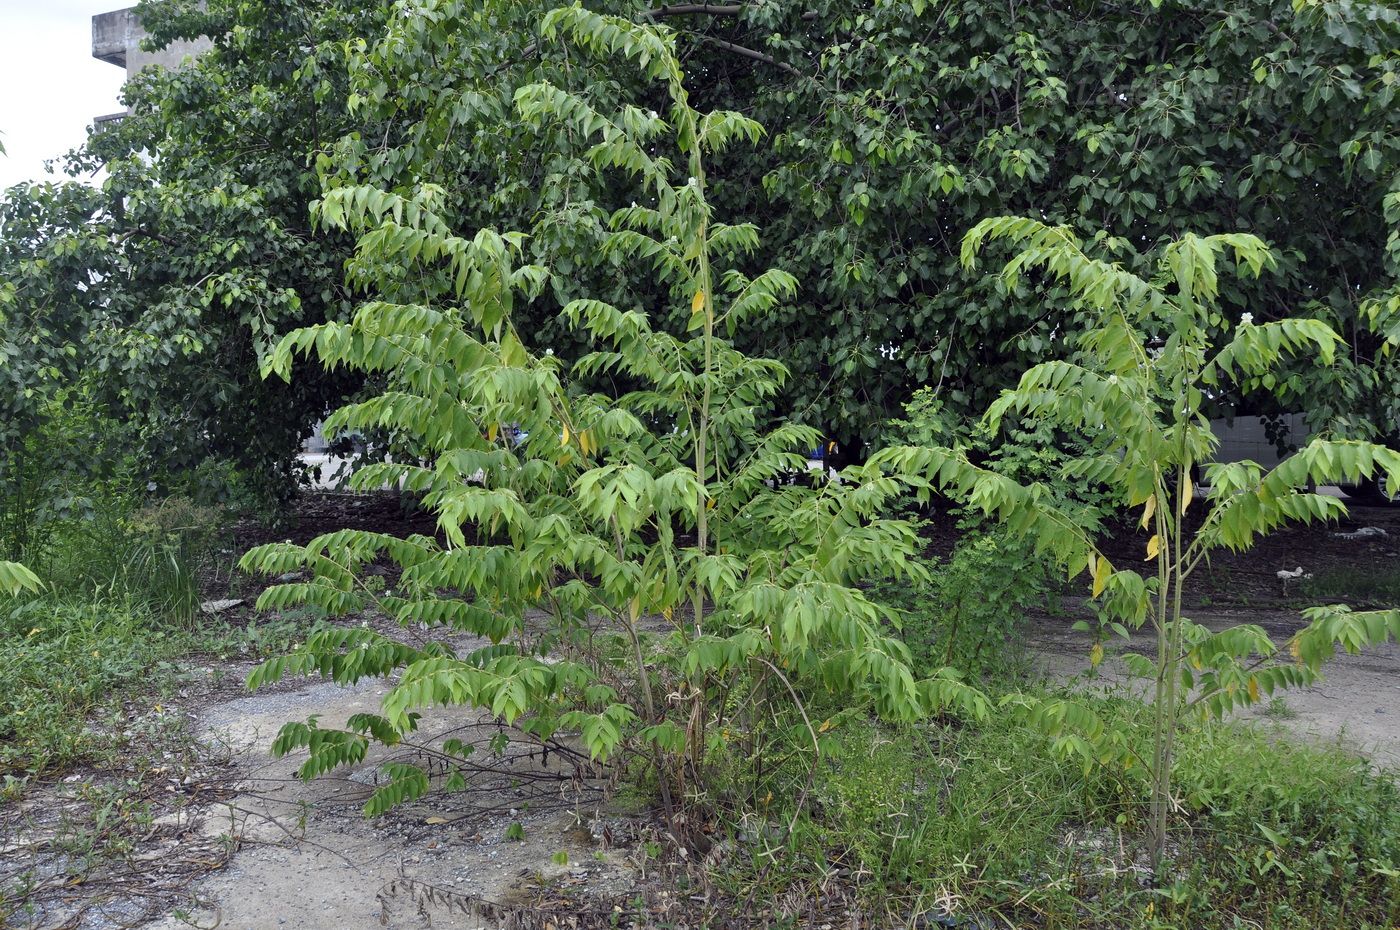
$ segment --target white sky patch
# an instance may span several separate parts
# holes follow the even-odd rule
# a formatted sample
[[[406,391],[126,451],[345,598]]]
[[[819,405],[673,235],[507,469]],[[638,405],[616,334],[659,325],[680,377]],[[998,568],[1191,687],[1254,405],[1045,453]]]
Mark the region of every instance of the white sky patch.
[[[22,181],[54,180],[56,176],[45,174],[44,160],[57,158],[83,142],[93,117],[122,111],[118,97],[126,75],[123,69],[91,58],[91,16],[132,5],[133,0],[0,0],[0,141],[7,153],[0,156],[0,190]]]

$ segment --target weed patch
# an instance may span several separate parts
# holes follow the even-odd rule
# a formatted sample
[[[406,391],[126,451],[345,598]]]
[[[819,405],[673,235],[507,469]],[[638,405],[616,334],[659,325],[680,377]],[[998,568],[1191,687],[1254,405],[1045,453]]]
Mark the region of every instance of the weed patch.
[[[145,606],[127,599],[65,600],[52,596],[0,604],[0,718],[0,773],[16,776],[46,774],[84,763],[103,765],[123,755],[127,740],[119,735],[130,729],[124,704],[141,696],[156,703],[185,677],[179,658],[195,652],[221,657],[257,658],[289,647],[307,634],[310,620],[295,616],[242,627],[208,625],[196,631],[155,616]]]
[[[1280,743],[1245,725],[1215,723],[1184,728],[1175,774],[1183,828],[1168,850],[1175,880],[1164,887],[1151,882],[1146,840],[1149,820],[1140,782],[1106,767],[1085,768],[1056,758],[1044,738],[1013,722],[997,719],[974,726],[946,724],[847,728],[817,771],[810,802],[795,831],[783,841],[751,836],[746,857],[720,880],[739,897],[798,899],[842,884],[867,910],[900,922],[916,915],[951,926],[1146,929],[1264,927],[1280,930],[1393,927],[1400,914],[1400,789],[1392,775],[1340,750]],[[1147,732],[1145,706],[1127,698],[1098,698],[1093,707],[1103,718],[1141,736]]]
[[[1361,605],[1392,605],[1400,602],[1400,569],[1375,565],[1361,566],[1340,566],[1323,569],[1303,581],[1301,589],[1305,597],[1314,600],[1334,599]]]
[[[1000,531],[966,536],[947,560],[926,559],[927,579],[880,584],[879,597],[901,611],[901,632],[917,667],[924,674],[945,666],[955,667],[971,676],[1001,678],[1025,672],[1023,651],[1013,648],[1029,612],[1056,607],[1057,572],[1050,559],[1035,555],[1029,547]]]
[[[177,670],[170,660],[190,648],[190,636],[161,627],[137,606],[119,601],[66,602],[49,598],[38,598],[7,607],[0,615],[0,677],[7,685],[0,693],[0,771],[38,773],[96,759],[116,749],[111,739],[92,725],[98,716],[119,715],[122,699],[140,690],[157,690],[173,681]]]

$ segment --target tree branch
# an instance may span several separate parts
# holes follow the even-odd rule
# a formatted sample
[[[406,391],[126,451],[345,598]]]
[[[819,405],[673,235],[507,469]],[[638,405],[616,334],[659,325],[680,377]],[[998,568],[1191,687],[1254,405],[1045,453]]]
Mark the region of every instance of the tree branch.
[[[699,36],[699,38],[731,53],[774,66],[795,76],[802,76],[802,72],[789,64],[779,61],[769,54],[724,40],[708,36]]]
[[[733,4],[723,5],[703,3],[690,3],[686,4],[666,5],[645,11],[640,14],[640,18],[655,19],[678,15],[685,15],[702,14],[720,16],[738,16],[744,8],[744,4]]]
[[[664,6],[641,12],[639,16],[643,19],[654,20],[673,16],[688,15],[737,16],[745,9],[745,4],[724,4],[693,3]],[[802,76],[802,72],[791,65],[779,61],[766,53],[724,40],[706,36],[698,37],[734,54],[777,67],[795,76]],[[534,56],[539,50],[539,44],[533,41],[523,49],[520,58],[503,64],[499,70]],[[801,13],[802,20],[813,21],[818,17],[815,11]]]
[[[639,13],[641,18],[650,19],[658,19],[672,16],[685,15],[739,16],[746,7],[746,4],[726,4],[689,3],[683,4],[666,5]],[[815,21],[818,15],[814,10],[801,13],[801,19],[805,21]]]
[[[120,241],[125,242],[133,237],[138,236],[155,240],[167,246],[174,247],[180,244],[174,239],[162,234],[143,229],[138,228],[127,231],[120,236]]]

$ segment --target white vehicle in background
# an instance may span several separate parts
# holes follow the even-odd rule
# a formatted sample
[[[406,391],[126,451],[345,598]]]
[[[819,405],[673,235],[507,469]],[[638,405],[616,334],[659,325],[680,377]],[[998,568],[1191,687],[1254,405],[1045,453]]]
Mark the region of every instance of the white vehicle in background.
[[[1277,465],[1281,458],[1276,437],[1282,439],[1286,448],[1299,446],[1306,441],[1309,430],[1302,414],[1292,413],[1269,418],[1244,415],[1213,420],[1212,427],[1220,441],[1215,460],[1222,462],[1252,460],[1267,468]],[[1381,474],[1361,484],[1339,486],[1340,492],[1360,503],[1376,505],[1400,505],[1400,488],[1391,487],[1385,475]],[[1400,435],[1390,437],[1384,444],[1400,450]]]

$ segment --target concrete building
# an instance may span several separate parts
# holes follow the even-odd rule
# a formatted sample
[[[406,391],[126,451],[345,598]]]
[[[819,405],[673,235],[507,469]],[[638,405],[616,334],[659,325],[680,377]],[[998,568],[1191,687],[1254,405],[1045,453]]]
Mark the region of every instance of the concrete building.
[[[147,35],[137,16],[135,7],[131,7],[92,16],[92,55],[96,59],[113,64],[124,69],[129,79],[148,66],[177,67],[189,57],[197,55],[211,47],[212,42],[205,37],[192,41],[180,41],[158,51],[146,51],[140,45]],[[103,126],[124,116],[125,112],[96,117],[94,128],[100,130]]]
[[[1266,467],[1277,465],[1281,457],[1271,431],[1263,417],[1243,415],[1228,419],[1222,418],[1211,421],[1211,425],[1220,442],[1215,457],[1216,461],[1229,462],[1245,460],[1254,461]],[[1289,448],[1295,448],[1305,443],[1309,437],[1310,431],[1303,415],[1298,413],[1280,415],[1274,428]]]

